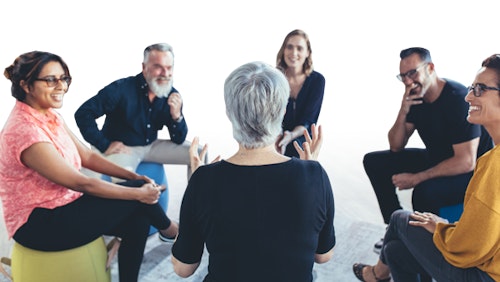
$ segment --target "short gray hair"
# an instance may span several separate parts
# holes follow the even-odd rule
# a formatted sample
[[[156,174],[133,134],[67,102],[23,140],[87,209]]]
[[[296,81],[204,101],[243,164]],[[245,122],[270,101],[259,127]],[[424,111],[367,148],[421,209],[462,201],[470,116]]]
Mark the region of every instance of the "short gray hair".
[[[281,131],[283,118],[290,93],[290,88],[287,80],[281,72],[272,66],[262,62],[252,62],[243,65],[234,70],[225,80],[224,91],[224,96],[226,107],[226,113],[233,127],[233,138],[245,148],[252,149],[267,146],[275,142]]]
[[[164,52],[170,52],[172,53],[172,57],[174,57],[174,54],[172,46],[166,43],[156,43],[158,44],[153,44],[149,46],[144,49],[144,56],[143,63],[146,63],[149,57],[149,53],[154,50]]]

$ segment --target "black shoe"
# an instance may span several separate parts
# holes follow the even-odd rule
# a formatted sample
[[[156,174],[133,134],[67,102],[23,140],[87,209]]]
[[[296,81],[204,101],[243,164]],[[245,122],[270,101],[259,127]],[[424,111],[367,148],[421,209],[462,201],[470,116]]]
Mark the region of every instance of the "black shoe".
[[[384,240],[384,239],[382,238],[374,244],[374,248],[373,250],[376,254],[380,254],[383,244]]]

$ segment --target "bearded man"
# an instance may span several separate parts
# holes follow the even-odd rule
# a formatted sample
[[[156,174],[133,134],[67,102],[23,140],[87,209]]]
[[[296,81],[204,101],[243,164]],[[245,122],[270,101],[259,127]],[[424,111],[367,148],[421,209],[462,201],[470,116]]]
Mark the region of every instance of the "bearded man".
[[[137,75],[116,80],[102,89],[94,96],[82,104],[75,113],[76,122],[84,139],[91,144],[92,148],[99,151],[111,161],[134,172],[140,162],[144,161],[165,164],[186,164],[188,168],[188,178],[191,175],[189,153],[190,142],[185,140],[188,130],[185,118],[182,113],[183,101],[181,96],[173,86],[174,56],[172,47],[164,42],[145,47],[142,68],[142,72]],[[165,126],[169,129],[170,140],[158,139],[158,132]],[[105,115],[105,120],[101,130],[98,126],[96,120]],[[92,171],[85,171],[86,175],[98,177],[102,176]],[[111,179],[116,183],[120,179]]]

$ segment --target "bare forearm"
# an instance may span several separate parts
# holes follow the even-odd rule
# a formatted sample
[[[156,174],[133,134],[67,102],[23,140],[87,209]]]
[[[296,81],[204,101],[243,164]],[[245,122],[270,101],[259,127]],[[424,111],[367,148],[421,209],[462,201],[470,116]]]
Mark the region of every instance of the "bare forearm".
[[[388,136],[389,143],[391,151],[395,152],[399,151],[405,147],[408,141],[410,133],[407,128],[406,123],[406,114],[400,112],[393,126],[389,131]]]
[[[76,181],[70,188],[84,193],[98,197],[111,199],[130,200],[140,200],[140,190],[136,188],[131,188],[122,186],[98,179],[89,177],[85,177],[82,181]]]
[[[99,154],[92,152],[89,156],[84,162],[82,159],[82,166],[97,172],[105,174],[111,176],[123,179],[128,179],[130,180],[139,179],[140,176],[136,173],[132,171],[127,170],[109,161],[105,158]]]
[[[470,172],[474,169],[474,162],[461,159],[454,157],[442,161],[435,166],[421,172],[417,173],[418,177],[422,180],[420,182],[426,181],[426,180],[440,177],[451,176],[462,174]]]

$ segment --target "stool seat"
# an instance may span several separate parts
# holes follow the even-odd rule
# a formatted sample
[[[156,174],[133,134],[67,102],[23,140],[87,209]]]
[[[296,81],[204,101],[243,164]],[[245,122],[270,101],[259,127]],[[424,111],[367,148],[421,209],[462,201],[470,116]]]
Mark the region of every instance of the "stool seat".
[[[460,204],[453,205],[451,206],[441,207],[439,211],[439,216],[446,219],[451,223],[458,221],[463,211],[463,205],[462,203]]]
[[[169,194],[167,180],[166,175],[163,164],[156,163],[150,162],[141,162],[137,168],[136,171],[138,174],[145,175],[149,177],[154,180],[156,184],[167,186],[166,190],[162,192],[158,201],[159,204],[163,209],[166,213],[168,206],[168,202]],[[151,226],[150,229],[149,236],[159,231],[155,227]]]
[[[23,246],[14,241],[12,252],[12,261],[11,270],[13,281],[18,282],[47,281],[96,282],[111,282],[110,271],[106,269],[107,251],[103,237],[99,238],[85,245],[72,249],[61,251],[50,252],[34,250]]]

